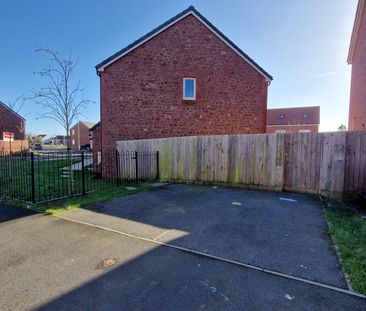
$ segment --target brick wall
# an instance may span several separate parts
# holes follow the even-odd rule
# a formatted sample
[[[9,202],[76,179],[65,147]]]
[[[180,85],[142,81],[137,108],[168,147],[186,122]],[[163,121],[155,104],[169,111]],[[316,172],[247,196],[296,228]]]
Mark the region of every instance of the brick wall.
[[[12,143],[1,140],[0,141],[0,155],[7,154],[11,151],[12,152],[17,152],[30,149],[29,148],[28,141],[26,140],[14,140]]]
[[[92,132],[91,130],[92,146],[93,150],[101,150],[101,125],[98,125]]]
[[[276,131],[284,131],[287,133],[293,133],[301,131],[309,131],[313,133],[319,132],[318,131],[318,125],[293,125],[283,126],[279,125],[269,126],[267,124],[267,133],[276,133]]]
[[[93,167],[94,171],[99,172],[100,172],[100,165],[99,160],[101,156],[97,153],[101,151],[101,126],[99,123],[99,126],[96,126],[93,131],[90,131],[90,136],[92,140],[92,144],[93,162]]]
[[[101,113],[103,150],[115,148],[115,141],[124,140],[195,135],[262,133],[266,133],[267,90],[268,86],[265,78],[195,18],[190,15],[104,69],[101,73]],[[183,77],[193,77],[197,80],[196,101],[192,102],[183,101],[182,96]]]
[[[0,139],[4,138],[3,137],[3,132],[10,132],[14,133],[14,139],[17,140],[24,140],[25,138],[25,124],[23,119],[22,119],[16,114],[1,104],[0,105]]]
[[[350,102],[349,117],[349,130],[354,131],[366,130],[366,7],[363,11],[363,16],[361,17],[361,21],[356,43],[352,61],[351,90]]]

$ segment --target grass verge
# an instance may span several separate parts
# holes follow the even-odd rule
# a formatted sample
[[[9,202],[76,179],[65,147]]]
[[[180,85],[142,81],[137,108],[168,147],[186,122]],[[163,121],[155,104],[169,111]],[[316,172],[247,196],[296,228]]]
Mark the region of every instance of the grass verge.
[[[329,231],[339,251],[344,268],[350,280],[353,289],[359,293],[366,294],[366,221],[362,219],[358,213],[346,205],[338,202],[331,201],[326,203],[325,208],[325,217],[329,224]]]
[[[152,187],[147,184],[141,184],[137,185],[134,185],[135,190],[129,190],[124,187],[119,186],[111,187],[102,190],[98,190],[94,192],[89,193],[84,196],[78,196],[70,198],[54,201],[42,204],[34,204],[30,207],[35,211],[55,214],[67,210],[83,207],[94,204],[107,201],[116,198],[152,189]]]

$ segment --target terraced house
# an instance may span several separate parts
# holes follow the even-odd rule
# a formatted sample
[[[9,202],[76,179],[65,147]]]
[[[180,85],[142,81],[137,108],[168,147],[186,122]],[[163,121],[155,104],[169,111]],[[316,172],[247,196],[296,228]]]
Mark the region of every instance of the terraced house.
[[[194,7],[190,7],[144,36],[105,60],[96,66],[97,73],[100,77],[101,93],[101,145],[103,150],[115,148],[115,141],[168,137],[200,135],[262,133],[266,133],[267,93],[272,77],[252,59],[205,18]]]

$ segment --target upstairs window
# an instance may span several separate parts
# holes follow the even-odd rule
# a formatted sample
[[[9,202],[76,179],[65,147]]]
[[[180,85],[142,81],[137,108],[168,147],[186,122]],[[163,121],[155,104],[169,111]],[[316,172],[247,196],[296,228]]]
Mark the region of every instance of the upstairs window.
[[[196,100],[196,79],[194,78],[183,78],[183,100]]]

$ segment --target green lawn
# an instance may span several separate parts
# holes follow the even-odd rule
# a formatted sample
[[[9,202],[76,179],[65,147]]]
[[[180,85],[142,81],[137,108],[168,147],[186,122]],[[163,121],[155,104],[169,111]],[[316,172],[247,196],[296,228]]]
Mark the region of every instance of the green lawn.
[[[58,197],[66,196],[68,193],[68,185],[67,178],[61,178],[62,168],[67,167],[68,159],[62,159],[52,158],[46,159],[35,157],[34,164],[34,172],[35,196],[37,201],[49,200]],[[14,157],[10,159],[9,157],[0,159],[0,181],[1,193],[6,196],[25,201],[31,201],[32,196],[31,177],[31,161],[29,156],[25,157]],[[75,173],[73,187],[74,193],[80,193],[82,188],[81,173]],[[73,158],[72,163],[79,162],[81,158]],[[90,178],[91,173],[87,172],[87,177]]]
[[[343,264],[344,268],[350,279],[353,289],[359,293],[366,294],[366,221],[361,218],[360,214],[344,204],[337,202],[327,202],[325,209],[325,215],[330,227],[330,232],[338,248]]]
[[[117,185],[115,181],[104,180],[97,178],[90,165],[84,169],[86,195],[82,196],[83,189],[82,172],[77,170],[73,171],[73,196],[70,197],[68,189],[68,178],[62,178],[63,168],[67,167],[69,159],[65,158],[47,158],[35,156],[34,165],[34,178],[36,202],[49,201],[48,203],[44,203],[30,204],[32,199],[31,174],[31,161],[29,156],[25,157],[16,156],[11,158],[7,157],[0,158],[0,196],[5,197],[8,201],[8,203],[23,206],[29,206],[37,211],[54,213],[63,210],[87,205],[142,191],[151,188],[145,184],[140,184],[136,186],[136,190],[127,190],[123,184]],[[76,163],[81,162],[81,158],[72,158],[72,163]]]
[[[101,202],[107,201],[116,198],[152,189],[152,187],[147,184],[139,184],[133,186],[136,190],[129,190],[125,187],[121,185],[120,186],[114,185],[104,189],[101,189],[83,196],[78,196],[61,200],[59,200],[42,204],[34,204],[30,207],[36,211],[43,212],[52,213],[52,214],[71,209],[75,208],[84,207]]]

